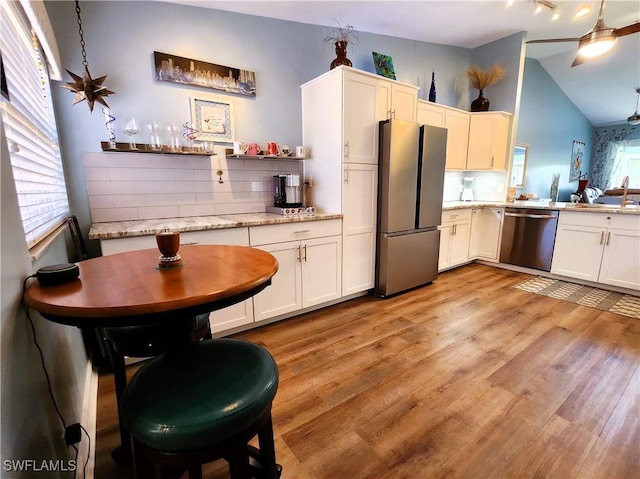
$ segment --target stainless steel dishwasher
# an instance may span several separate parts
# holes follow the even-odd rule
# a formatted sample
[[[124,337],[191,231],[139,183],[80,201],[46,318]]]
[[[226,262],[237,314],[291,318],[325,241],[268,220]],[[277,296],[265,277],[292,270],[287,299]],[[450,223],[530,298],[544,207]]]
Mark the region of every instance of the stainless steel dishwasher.
[[[505,212],[500,257],[500,262],[546,271],[550,271],[558,218],[558,210],[524,208],[512,208],[506,207]]]

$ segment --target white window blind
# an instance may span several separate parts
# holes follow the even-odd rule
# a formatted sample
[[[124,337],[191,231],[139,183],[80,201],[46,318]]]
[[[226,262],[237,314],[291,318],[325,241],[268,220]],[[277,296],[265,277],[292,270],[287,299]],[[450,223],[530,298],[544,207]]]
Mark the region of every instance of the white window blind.
[[[9,98],[1,97],[0,103],[15,181],[22,220],[28,246],[31,247],[48,234],[65,220],[69,213],[68,200],[58,141],[47,68],[42,51],[25,15],[18,2],[0,2],[0,49]]]

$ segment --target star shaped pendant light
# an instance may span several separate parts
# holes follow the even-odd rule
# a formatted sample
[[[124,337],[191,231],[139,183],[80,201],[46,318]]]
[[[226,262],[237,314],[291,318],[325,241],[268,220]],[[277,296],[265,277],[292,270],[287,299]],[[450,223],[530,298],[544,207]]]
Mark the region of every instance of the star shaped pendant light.
[[[77,17],[77,21],[79,28],[80,42],[82,49],[84,72],[82,76],[78,75],[66,70],[74,81],[61,86],[76,94],[73,101],[73,105],[86,100],[89,106],[90,111],[93,112],[94,103],[97,102],[108,107],[104,97],[114,93],[103,85],[106,75],[96,79],[92,79],[88,69],[88,62],[86,58],[85,42],[83,37],[82,22],[80,12],[79,2],[75,1]]]

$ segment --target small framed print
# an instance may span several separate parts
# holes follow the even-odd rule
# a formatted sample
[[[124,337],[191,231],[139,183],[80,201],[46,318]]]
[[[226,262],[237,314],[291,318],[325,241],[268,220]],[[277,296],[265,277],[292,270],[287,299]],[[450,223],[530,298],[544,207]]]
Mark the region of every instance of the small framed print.
[[[230,143],[234,141],[233,105],[228,101],[224,100],[215,100],[192,98],[191,103],[192,126],[197,130],[195,139],[203,141],[226,142]]]
[[[572,146],[572,152],[570,168],[569,181],[571,182],[580,180],[582,176],[583,158],[583,151],[585,146],[584,142],[574,140]]]

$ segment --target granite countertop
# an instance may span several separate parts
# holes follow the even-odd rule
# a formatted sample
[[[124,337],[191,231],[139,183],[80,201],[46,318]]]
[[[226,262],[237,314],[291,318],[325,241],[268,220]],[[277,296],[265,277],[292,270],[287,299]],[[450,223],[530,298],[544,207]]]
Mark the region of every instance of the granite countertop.
[[[175,231],[179,232],[198,231],[264,225],[313,221],[343,218],[342,214],[319,213],[294,215],[281,215],[269,213],[246,213],[215,216],[207,216],[176,218],[141,220],[96,223],[92,224],[88,236],[91,239],[103,240],[152,235],[165,231]]]
[[[488,207],[508,207],[538,209],[549,209],[561,211],[571,211],[595,213],[610,213],[640,215],[640,207],[637,205],[628,205],[623,208],[611,205],[562,202],[553,202],[541,200],[530,200],[526,201],[515,201],[514,203],[500,202],[466,201],[443,202],[443,211],[467,208]]]

